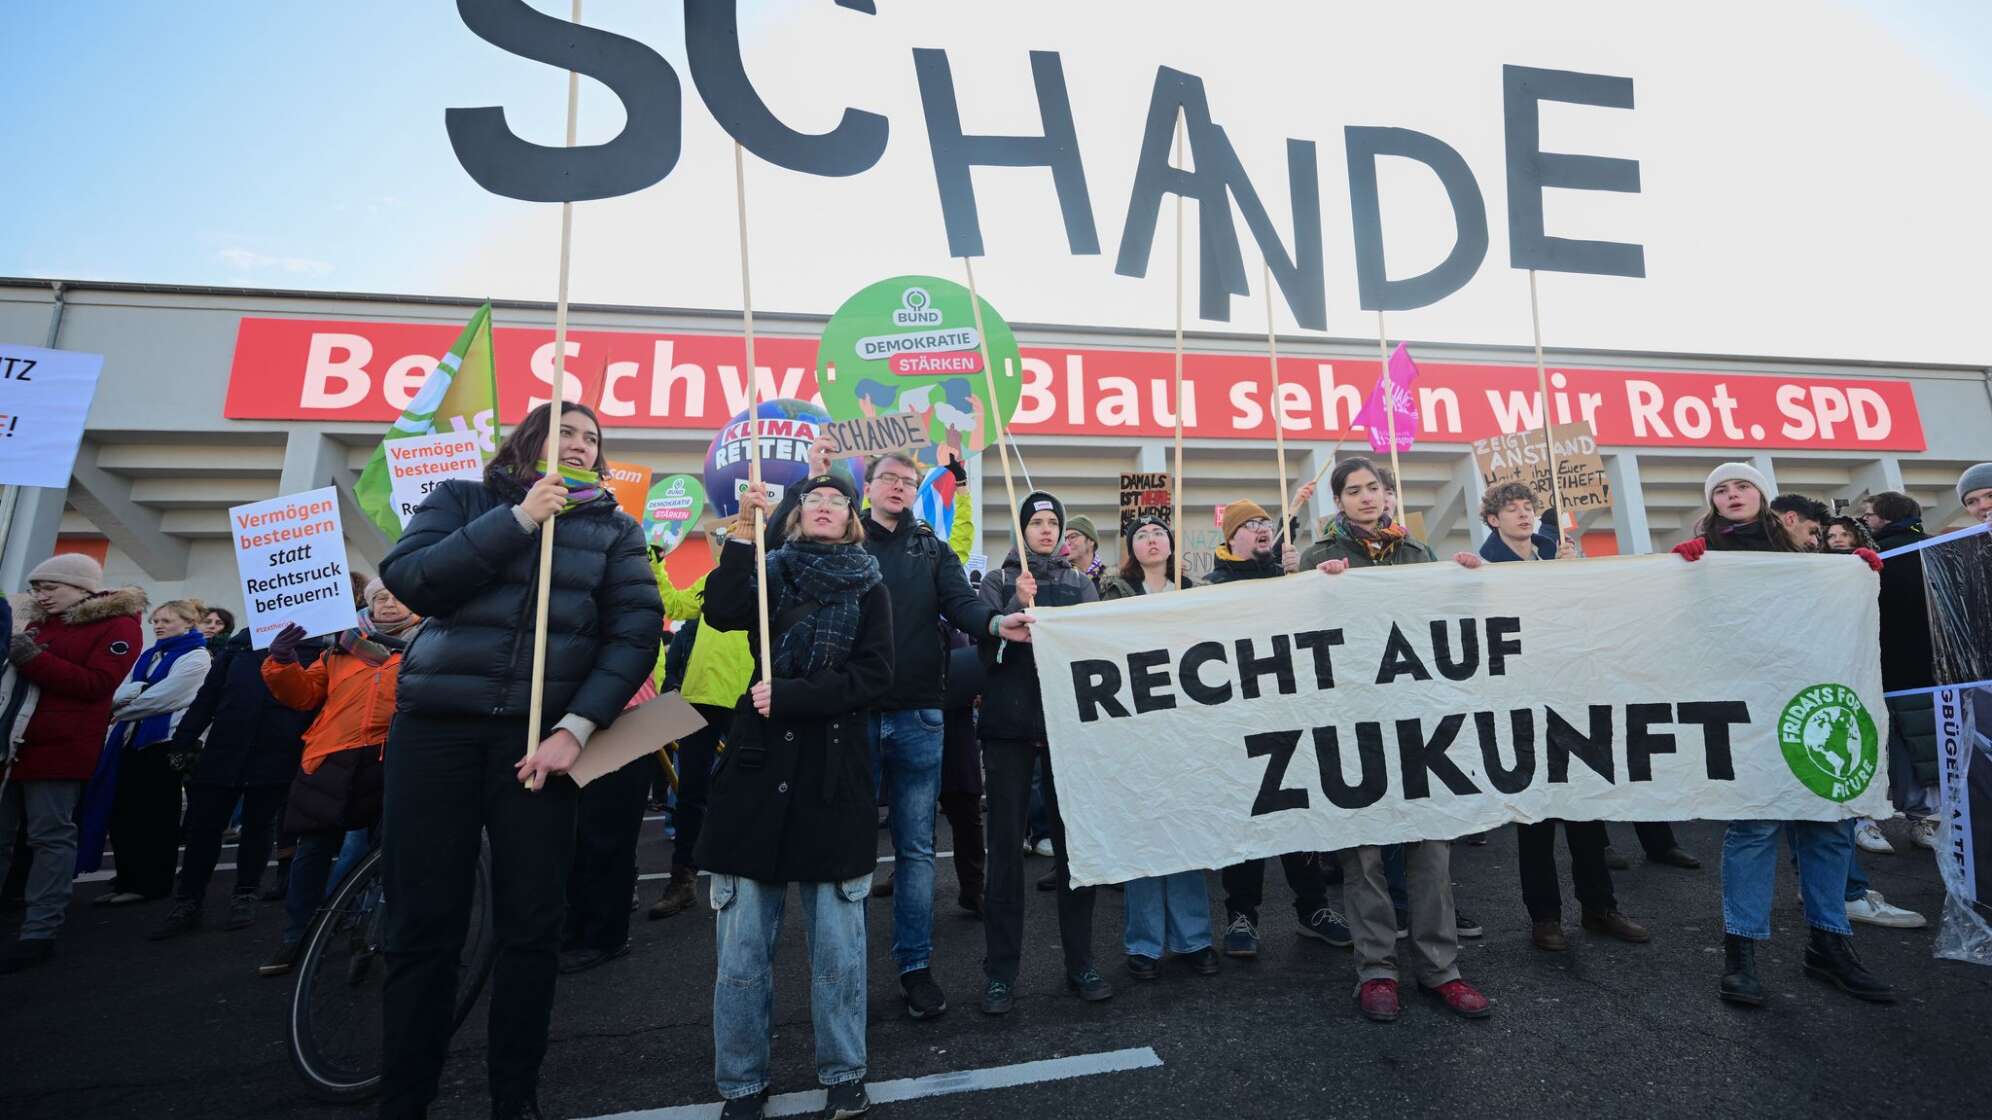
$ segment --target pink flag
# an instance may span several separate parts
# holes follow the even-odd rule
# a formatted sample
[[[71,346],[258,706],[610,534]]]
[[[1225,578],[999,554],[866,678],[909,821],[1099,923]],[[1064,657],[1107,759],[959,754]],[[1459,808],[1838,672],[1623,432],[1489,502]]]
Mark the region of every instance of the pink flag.
[[[1402,452],[1413,447],[1418,428],[1418,411],[1415,396],[1409,388],[1420,373],[1404,344],[1400,343],[1387,361],[1388,380],[1380,378],[1369,400],[1354,418],[1355,423],[1365,428],[1373,451],[1381,453],[1391,450],[1391,418],[1385,410],[1394,412],[1395,450]]]

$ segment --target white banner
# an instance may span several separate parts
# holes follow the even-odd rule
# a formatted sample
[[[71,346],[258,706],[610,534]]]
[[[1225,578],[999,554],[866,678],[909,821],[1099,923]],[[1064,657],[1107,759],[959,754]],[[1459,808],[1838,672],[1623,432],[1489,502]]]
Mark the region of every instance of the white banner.
[[[1298,576],[1037,612],[1036,659],[1074,879],[1094,885],[1293,852],[1459,836],[1522,820],[1834,819],[1887,813],[1876,575],[1849,557],[1714,553],[1692,564],[1672,555],[1490,566],[1473,572],[1449,563]]]
[[[473,432],[441,432],[427,435],[386,440],[383,444],[390,485],[391,502],[402,527],[406,527],[414,512],[439,483],[447,479],[481,480],[485,463],[479,436]]]
[[[230,508],[229,516],[246,612],[244,623],[251,631],[253,648],[264,649],[284,626],[295,621],[311,635],[333,634],[354,625],[356,617],[336,488],[324,488]]]
[[[101,355],[0,343],[0,484],[67,488],[103,363]]]

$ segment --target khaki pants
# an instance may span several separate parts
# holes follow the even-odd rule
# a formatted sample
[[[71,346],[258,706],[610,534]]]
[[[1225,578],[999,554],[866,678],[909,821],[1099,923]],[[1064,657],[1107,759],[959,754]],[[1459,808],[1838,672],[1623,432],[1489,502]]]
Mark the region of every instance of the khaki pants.
[[[1459,978],[1456,962],[1458,937],[1449,871],[1450,841],[1429,840],[1405,844],[1406,886],[1409,903],[1409,944],[1412,970],[1419,984],[1433,988]],[[1375,979],[1398,980],[1396,921],[1384,867],[1382,849],[1373,845],[1341,851],[1344,874],[1344,901],[1358,969],[1358,984]]]

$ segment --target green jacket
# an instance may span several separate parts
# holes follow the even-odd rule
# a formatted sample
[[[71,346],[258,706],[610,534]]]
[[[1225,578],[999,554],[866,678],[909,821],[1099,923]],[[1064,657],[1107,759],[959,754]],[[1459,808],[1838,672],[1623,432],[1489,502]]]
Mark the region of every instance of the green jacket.
[[[1392,566],[1436,562],[1436,556],[1425,543],[1407,536],[1381,566],[1372,560],[1367,549],[1359,542],[1343,537],[1338,531],[1337,521],[1331,519],[1324,527],[1320,538],[1305,551],[1300,560],[1300,570],[1305,572],[1330,559],[1344,559],[1351,567]]]
[[[754,667],[747,631],[723,631],[702,624],[696,634],[680,693],[688,702],[732,709],[749,685]],[[666,618],[683,622],[700,616],[707,577],[702,577],[687,590],[677,589],[670,580],[662,561],[652,564]],[[652,677],[661,686],[664,670],[664,660],[661,652]]]

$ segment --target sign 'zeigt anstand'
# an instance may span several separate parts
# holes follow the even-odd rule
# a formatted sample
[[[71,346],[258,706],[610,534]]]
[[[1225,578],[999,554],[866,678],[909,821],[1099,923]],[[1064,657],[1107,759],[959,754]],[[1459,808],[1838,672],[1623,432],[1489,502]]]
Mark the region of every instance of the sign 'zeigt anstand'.
[[[230,508],[229,519],[253,649],[266,649],[279,630],[294,622],[312,636],[339,632],[355,624],[353,593],[335,487],[324,488]]]

